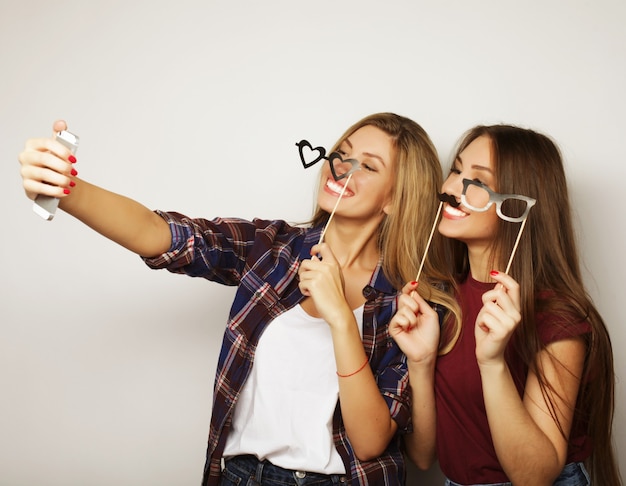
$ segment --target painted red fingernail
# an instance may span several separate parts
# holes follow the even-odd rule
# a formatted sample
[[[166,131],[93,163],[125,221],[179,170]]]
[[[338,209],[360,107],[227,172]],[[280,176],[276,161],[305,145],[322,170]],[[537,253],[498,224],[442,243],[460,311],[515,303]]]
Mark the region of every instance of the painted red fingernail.
[[[74,181],[70,181],[70,187],[75,187],[76,183]]]
[[[417,286],[418,284],[418,282],[416,281],[412,281],[411,284],[413,286]]]
[[[71,170],[71,175],[74,176],[75,176],[79,173],[74,169]]]
[[[64,194],[68,195],[66,194],[70,194],[70,190],[66,188],[63,190]]]
[[[76,163],[77,161],[76,157],[74,155],[70,155],[68,159],[70,163]]]
[[[495,276],[499,275],[499,272],[495,270],[492,270],[490,273],[491,276]]]

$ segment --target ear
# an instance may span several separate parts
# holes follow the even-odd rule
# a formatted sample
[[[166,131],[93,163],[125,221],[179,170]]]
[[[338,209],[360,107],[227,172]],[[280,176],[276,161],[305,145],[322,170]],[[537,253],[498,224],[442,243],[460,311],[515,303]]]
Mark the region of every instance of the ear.
[[[390,215],[392,211],[393,203],[392,199],[390,197],[386,204],[383,206],[382,210],[386,215]]]

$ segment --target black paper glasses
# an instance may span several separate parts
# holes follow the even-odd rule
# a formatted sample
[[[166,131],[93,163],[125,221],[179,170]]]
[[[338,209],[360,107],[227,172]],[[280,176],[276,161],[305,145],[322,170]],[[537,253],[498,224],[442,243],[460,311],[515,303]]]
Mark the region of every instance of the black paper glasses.
[[[313,148],[308,141],[304,139],[297,143],[301,162],[305,169],[313,165],[322,160],[328,160],[332,176],[336,182],[347,177],[347,181],[345,183],[326,224],[322,232],[318,243],[322,242],[326,232],[334,215],[338,205],[342,198],[352,175],[355,171],[360,169],[360,162],[356,159],[344,159],[339,152],[333,152],[326,158],[326,150],[320,146]]]
[[[313,148],[311,144],[306,140],[302,140],[295,144],[298,146],[301,163],[305,169],[313,165],[322,160],[328,161],[334,179],[338,181],[349,176],[356,171],[360,169],[360,162],[356,159],[344,159],[339,152],[333,152],[326,158],[326,150],[320,146]]]

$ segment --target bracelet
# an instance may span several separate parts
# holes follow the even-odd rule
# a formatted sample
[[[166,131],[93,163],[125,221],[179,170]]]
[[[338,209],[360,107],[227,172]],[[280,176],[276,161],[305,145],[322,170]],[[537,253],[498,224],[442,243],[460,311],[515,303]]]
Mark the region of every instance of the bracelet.
[[[338,372],[336,372],[337,376],[344,378],[352,376],[358,373],[365,368],[369,361],[368,357],[366,355],[366,359],[364,363],[355,371],[351,373],[347,374],[341,374]]]

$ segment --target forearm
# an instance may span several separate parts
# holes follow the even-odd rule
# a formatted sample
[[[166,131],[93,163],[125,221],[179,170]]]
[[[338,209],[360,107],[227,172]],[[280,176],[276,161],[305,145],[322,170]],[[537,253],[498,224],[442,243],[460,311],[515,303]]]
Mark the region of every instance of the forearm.
[[[421,470],[426,470],[435,462],[436,456],[436,404],[434,386],[434,363],[424,364],[409,362],[409,380],[411,389],[412,405],[412,414],[413,432],[404,436],[408,456]]]
[[[356,324],[346,329],[333,331],[333,338],[337,370],[339,374],[348,376],[338,376],[339,384],[339,398],[344,425],[356,456],[361,460],[368,460],[377,457],[383,453],[397,430],[397,425],[391,418],[389,408],[380,391],[368,363],[361,369],[367,358]]]
[[[171,244],[171,233],[167,223],[159,216],[148,208],[133,200],[98,187],[82,180],[78,180],[70,195],[61,199],[59,207],[107,238],[142,256],[150,257],[158,255],[168,250]]]
[[[506,363],[480,367],[485,406],[491,434],[498,459],[510,480],[518,486],[530,485],[534,486],[551,485],[564,466],[553,444],[532,418],[520,397]]]

